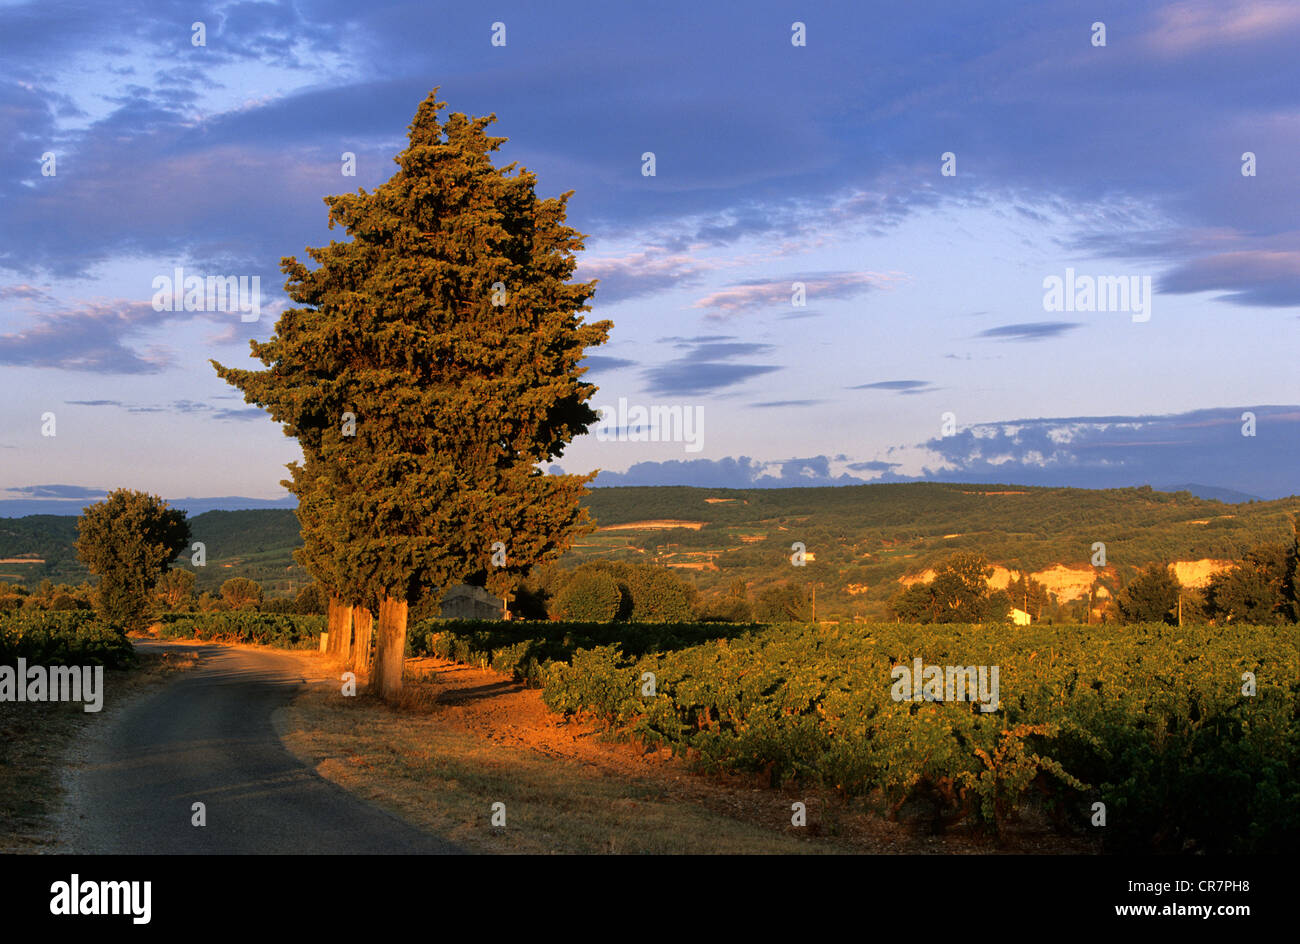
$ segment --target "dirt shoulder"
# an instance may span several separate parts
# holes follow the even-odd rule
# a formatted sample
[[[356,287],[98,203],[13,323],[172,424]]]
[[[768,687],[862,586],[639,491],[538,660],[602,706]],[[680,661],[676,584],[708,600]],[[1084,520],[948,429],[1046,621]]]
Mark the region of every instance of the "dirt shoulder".
[[[858,803],[846,804],[833,795],[800,788],[771,789],[756,778],[701,776],[669,753],[613,741],[592,724],[560,718],[545,707],[539,694],[494,671],[432,658],[408,661],[403,703],[397,710],[365,695],[343,696],[341,682],[316,683],[277,715],[277,728],[286,746],[322,776],[412,822],[473,851],[517,853],[988,853],[992,852],[1087,853],[1095,850],[1085,841],[1057,836],[1042,822],[1023,822],[1001,846],[970,831],[954,830],[940,836],[930,834],[926,813],[907,811],[899,822],[891,822]],[[794,802],[806,804],[807,826],[791,825]],[[504,803],[506,828],[492,826],[493,804]],[[343,667],[330,665],[336,678]]]
[[[103,708],[98,712],[86,712],[81,702],[0,702],[0,854],[57,852],[59,819],[66,797],[65,771],[76,762],[77,741],[94,726],[112,723],[123,707],[195,663],[194,656],[180,648],[165,653],[140,655],[139,665],[133,669],[105,671]]]

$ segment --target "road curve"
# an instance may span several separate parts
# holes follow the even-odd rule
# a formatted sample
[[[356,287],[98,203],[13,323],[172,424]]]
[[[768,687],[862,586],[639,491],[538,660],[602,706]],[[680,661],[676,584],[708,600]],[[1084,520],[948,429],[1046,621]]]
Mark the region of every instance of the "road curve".
[[[67,798],[61,837],[64,852],[91,854],[446,854],[461,850],[361,800],[320,777],[288,752],[273,729],[272,712],[290,701],[305,683],[300,660],[272,650],[204,646],[187,648],[198,655],[198,664],[98,724],[89,724],[77,752],[81,761],[66,774]],[[205,803],[207,826],[192,826],[194,802]],[[167,644],[136,642],[141,650],[162,651]]]

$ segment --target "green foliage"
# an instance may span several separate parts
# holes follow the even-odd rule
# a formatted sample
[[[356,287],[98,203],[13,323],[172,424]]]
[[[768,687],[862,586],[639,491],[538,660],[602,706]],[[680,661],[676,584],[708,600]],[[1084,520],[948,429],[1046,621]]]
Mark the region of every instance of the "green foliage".
[[[982,555],[962,551],[939,563],[935,569],[935,576],[930,582],[914,584],[897,594],[890,602],[896,618],[910,621],[944,623],[1002,621],[1009,618],[1012,602],[1006,591],[990,589],[987,580],[994,571]]]
[[[170,508],[158,497],[120,488],[109,495],[104,502],[89,506],[78,521],[79,536],[76,545],[79,556],[91,572],[100,577],[97,592],[99,610],[103,621],[122,625],[128,631],[144,627],[154,588],[180,550],[189,541],[190,533],[184,512]]]
[[[193,572],[180,569],[171,569],[165,573],[159,581],[157,591],[162,602],[171,611],[188,609],[193,605],[195,597],[194,591],[196,578]]]
[[[533,622],[517,620],[501,622],[466,621],[431,619],[415,625],[411,633],[411,654],[431,655],[496,669],[535,686],[541,686],[543,669],[554,662],[568,661],[584,649],[617,644],[623,652],[634,655],[684,648],[741,632],[741,628],[712,623],[631,623],[551,621]]]
[[[1265,627],[1177,627],[1143,623],[1119,633],[1108,627],[883,624],[850,628],[781,626],[687,648],[633,655],[614,643],[576,651],[570,659],[541,666],[545,702],[556,711],[591,715],[618,731],[690,756],[704,769],[764,771],[775,784],[793,778],[872,798],[895,810],[910,800],[929,800],[945,823],[971,819],[999,830],[1030,796],[1040,796],[1068,822],[1085,829],[1092,801],[1104,801],[1110,814],[1102,840],[1114,851],[1282,852],[1300,840],[1300,649],[1294,636]],[[966,702],[895,702],[890,693],[891,667],[918,657],[930,665],[998,665],[1001,709],[985,714]],[[1260,679],[1256,696],[1241,694],[1241,675],[1250,670]],[[644,672],[655,673],[657,696],[643,697],[640,682]]]
[[[772,585],[761,591],[754,607],[754,617],[761,622],[806,621],[810,619],[812,614],[811,598],[804,588],[793,584]]]
[[[221,587],[221,596],[231,610],[252,609],[257,609],[263,601],[264,595],[263,590],[260,585],[253,581],[242,577],[234,577],[225,581]]]
[[[1169,566],[1153,563],[1147,567],[1122,590],[1116,599],[1121,619],[1125,622],[1178,622],[1177,610],[1181,585]]]
[[[1086,568],[1092,542],[1105,535],[1111,567],[1097,575],[1117,590],[1152,560],[1240,559],[1245,548],[1292,541],[1292,517],[1300,508],[1300,498],[1232,505],[1139,489],[1094,490],[930,483],[906,483],[827,488],[726,490],[683,487],[595,488],[582,502],[602,525],[678,517],[705,523],[701,529],[599,531],[561,559],[563,569],[601,558],[669,564],[712,560],[714,566],[690,571],[702,612],[714,613],[736,580],[746,581],[752,596],[791,577],[789,542],[815,534],[808,548],[817,553],[802,575],[817,583],[817,616],[822,620],[893,619],[887,603],[899,586],[897,578],[931,568],[957,550],[973,551],[1016,572],[1034,572],[1058,563]],[[301,542],[297,520],[292,511],[207,512],[192,519],[194,539],[207,542],[208,567],[197,568],[197,590],[215,592],[224,578],[241,575],[260,581],[270,596],[295,593],[310,579],[290,554]],[[0,576],[33,590],[42,576],[76,583],[87,576],[72,548],[76,522],[65,517],[0,519],[0,557],[45,556],[47,564],[0,567]],[[1042,607],[1042,619],[1083,621],[1083,603],[1072,601]],[[545,616],[545,599],[526,614]],[[65,524],[66,545],[50,529]],[[520,593],[512,610],[532,604]]]
[[[1281,544],[1265,544],[1247,553],[1234,567],[1212,576],[1206,589],[1206,612],[1212,619],[1223,622],[1234,621],[1261,624],[1276,624],[1293,620],[1296,616],[1292,591],[1296,558],[1293,549]]]
[[[596,571],[577,574],[564,587],[554,599],[551,610],[552,619],[560,620],[594,622],[605,622],[614,620],[622,609],[624,598],[622,587],[616,578],[610,574]]]
[[[750,622],[755,619],[754,607],[749,598],[745,580],[737,580],[732,582],[725,596],[706,604],[703,611],[706,618],[728,622],[741,623]]]
[[[328,603],[327,595],[321,584],[314,582],[301,589],[296,598],[296,612],[305,615],[326,615]]]
[[[208,641],[253,643],[284,648],[315,648],[325,627],[325,617],[256,612],[249,610],[241,610],[196,614],[166,614],[162,617],[160,634],[161,638],[190,638]]]
[[[119,626],[105,625],[90,612],[84,610],[45,612],[38,610],[24,613],[0,615],[0,664],[15,664],[20,657],[33,664],[50,665],[102,665],[112,668],[126,668],[135,664],[134,649]]]
[[[564,224],[566,198],[538,200],[532,173],[493,166],[490,155],[506,140],[485,133],[494,119],[452,114],[443,123],[435,91],[422,103],[410,127],[409,147],[397,156],[398,172],[374,191],[328,197],[329,224],[341,224],[351,239],[308,251],[319,267],[312,271],[292,257],[282,261],[287,293],[299,307],[284,311],[270,340],[251,347],[268,369],[248,372],[214,364],[220,376],[266,410],[302,445],[304,462],[289,465],[305,544],[298,560],[331,591],[367,604],[380,595],[410,602],[459,582],[484,582],[494,592],[508,591],[531,566],[557,558],[588,524],[579,502],[592,476],[542,475],[538,465],[555,457],[598,417],[586,404],[596,388],[580,379],[585,348],[605,342],[611,323],[582,321],[595,283],[569,283],[584,237]],[[491,545],[500,540],[507,546],[506,567],[491,566]]]
[[[544,612],[553,619],[592,621],[604,619],[631,620],[637,622],[679,622],[691,620],[695,614],[695,586],[667,567],[637,562],[599,560],[586,562],[571,571],[541,567],[522,588],[521,604],[515,608],[521,615],[536,618],[539,603],[549,602]]]

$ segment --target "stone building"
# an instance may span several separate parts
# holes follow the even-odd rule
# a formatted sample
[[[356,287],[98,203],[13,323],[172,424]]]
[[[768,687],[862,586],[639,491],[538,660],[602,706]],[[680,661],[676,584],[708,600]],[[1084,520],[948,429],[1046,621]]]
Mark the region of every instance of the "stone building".
[[[468,620],[502,620],[508,618],[505,601],[482,588],[461,584],[448,589],[443,596],[440,607],[440,615],[445,618]]]

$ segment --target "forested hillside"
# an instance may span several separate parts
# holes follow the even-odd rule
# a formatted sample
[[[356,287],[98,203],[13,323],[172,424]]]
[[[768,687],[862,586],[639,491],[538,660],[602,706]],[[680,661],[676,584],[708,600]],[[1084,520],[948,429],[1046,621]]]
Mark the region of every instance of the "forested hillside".
[[[691,578],[706,597],[723,594],[740,579],[752,590],[787,582],[815,592],[821,618],[885,617],[885,601],[899,588],[899,578],[919,574],[956,551],[974,551],[1009,571],[1042,571],[1055,565],[1087,570],[1097,542],[1105,543],[1106,565],[1120,583],[1150,561],[1233,560],[1258,543],[1287,541],[1300,499],[1230,504],[1144,488],[1109,490],[910,483],[845,487],[735,490],[680,487],[595,488],[586,503],[600,529],[581,539],[562,562],[566,567],[591,559],[657,561]],[[205,544],[206,566],[195,568],[198,589],[214,592],[231,576],[247,576],[261,583],[269,596],[286,596],[309,581],[291,557],[300,540],[296,516],[287,509],[204,513],[191,519],[194,540]],[[33,587],[43,579],[76,584],[88,576],[74,556],[75,517],[36,516],[0,520],[0,559],[41,558],[44,564],[0,564],[0,579]],[[792,564],[796,541],[806,549],[803,567]],[[188,553],[179,565],[190,568]]]

